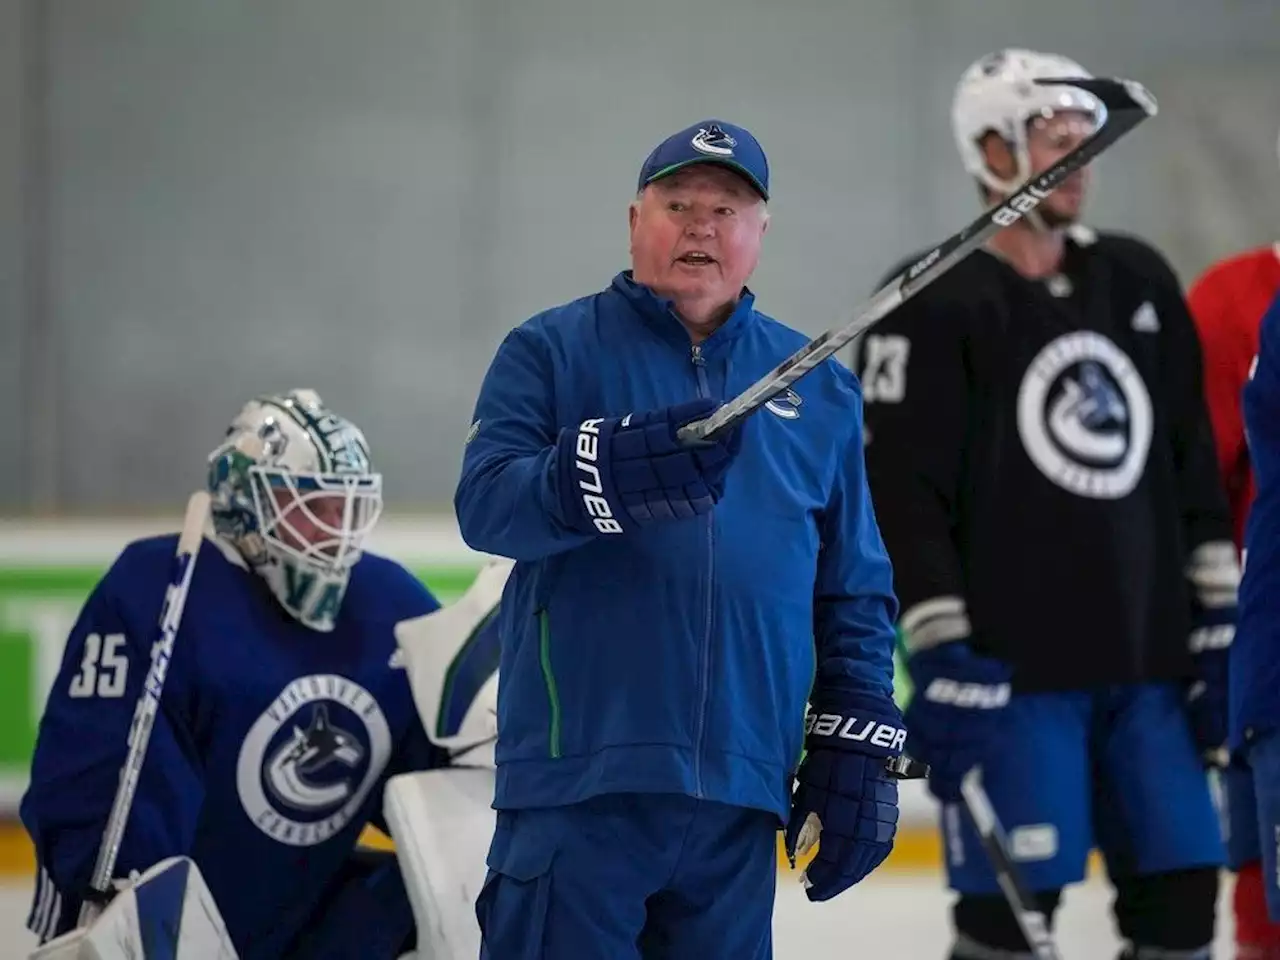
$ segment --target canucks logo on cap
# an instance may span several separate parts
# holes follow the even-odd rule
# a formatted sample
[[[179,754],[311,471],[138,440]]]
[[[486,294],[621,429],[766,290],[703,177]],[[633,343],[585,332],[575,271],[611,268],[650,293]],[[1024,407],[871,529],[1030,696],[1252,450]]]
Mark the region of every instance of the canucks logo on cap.
[[[690,141],[694,149],[704,154],[721,157],[731,157],[738,142],[726,132],[717,124],[712,124],[708,127],[700,128]]]

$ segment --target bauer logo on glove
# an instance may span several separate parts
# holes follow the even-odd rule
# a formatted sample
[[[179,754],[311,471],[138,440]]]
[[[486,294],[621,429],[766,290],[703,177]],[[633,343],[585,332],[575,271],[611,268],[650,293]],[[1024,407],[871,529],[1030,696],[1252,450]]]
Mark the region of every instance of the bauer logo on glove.
[[[600,470],[597,464],[599,457],[599,428],[602,418],[586,419],[580,426],[576,439],[576,453],[575,466],[581,475],[578,480],[578,486],[584,491],[582,501],[584,512],[590,517],[597,530],[604,535],[622,533],[622,527],[614,515],[608,500],[602,495],[604,491]]]
[[[727,472],[740,450],[741,430],[734,429],[722,437],[686,445],[677,438],[680,427],[713,413],[719,403],[711,398],[700,398],[661,409],[629,414],[621,418],[588,418],[573,429],[562,430],[557,441],[557,481],[563,516],[568,525],[587,534],[617,535],[653,523],[687,519],[707,514],[723,496]]]
[[[903,727],[878,722],[873,719],[864,720],[860,717],[829,713],[817,714],[809,710],[806,716],[805,736],[830,737],[857,743],[864,743],[900,752],[905,745],[906,731]]]

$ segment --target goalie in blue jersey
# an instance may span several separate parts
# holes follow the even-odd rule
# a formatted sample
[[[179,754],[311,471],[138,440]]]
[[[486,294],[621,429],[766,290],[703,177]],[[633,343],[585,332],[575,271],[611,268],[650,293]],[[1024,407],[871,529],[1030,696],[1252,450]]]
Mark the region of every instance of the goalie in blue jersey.
[[[383,784],[397,772],[444,766],[448,756],[427,739],[401,664],[393,629],[398,622],[438,610],[439,603],[409,570],[363,548],[382,511],[382,483],[361,430],[327,408],[313,391],[255,398],[242,409],[208,462],[213,524],[203,539],[114,875],[125,879],[172,857],[190,857],[207,886],[240,958],[329,957],[393,958],[414,947],[414,919],[395,858],[363,856],[356,842],[366,822],[381,826]],[[177,536],[141,539],[127,545],[88,598],[72,631],[42,719],[21,817],[35,844],[39,875],[28,925],[45,941],[75,927],[113,800],[169,579]]]

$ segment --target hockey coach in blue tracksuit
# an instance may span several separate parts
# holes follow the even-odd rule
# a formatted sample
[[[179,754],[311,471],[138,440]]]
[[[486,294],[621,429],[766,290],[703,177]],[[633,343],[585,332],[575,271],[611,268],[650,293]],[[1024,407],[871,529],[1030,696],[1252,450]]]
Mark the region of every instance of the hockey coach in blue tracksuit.
[[[829,360],[726,436],[690,449],[676,442],[677,427],[708,415],[802,346],[808,338],[759,312],[746,282],[756,266],[768,220],[768,163],[756,138],[738,126],[710,119],[665,139],[645,161],[629,216],[632,265],[604,290],[539,314],[506,335],[482,383],[454,502],[462,534],[472,548],[517,560],[502,603],[496,824],[477,910],[488,958],[769,958],[776,873],[776,831],[785,823],[789,850],[815,814],[822,828],[819,854],[806,873],[810,900],[830,899],[869,874],[890,852],[898,817],[896,784],[885,772],[886,760],[901,753],[906,733],[892,696],[895,601],[890,568],[864,478],[861,388],[847,368]]]

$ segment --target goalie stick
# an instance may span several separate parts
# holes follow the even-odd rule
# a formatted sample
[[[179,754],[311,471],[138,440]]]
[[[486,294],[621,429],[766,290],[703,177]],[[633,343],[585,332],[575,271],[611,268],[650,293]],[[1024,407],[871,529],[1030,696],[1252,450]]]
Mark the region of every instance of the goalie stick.
[[[1029,179],[1006,200],[982,213],[977,219],[923,255],[873,295],[847,326],[831,329],[817,337],[706,418],[684,425],[677,434],[685,444],[705,440],[737,424],[774,398],[919,291],[943,275],[1001,229],[1017,221],[1036,208],[1066,177],[1095,158],[1127,133],[1157,112],[1157,102],[1145,88],[1131,80],[1100,78],[1040,78],[1036,84],[1076,86],[1095,95],[1102,105],[1098,125],[1093,133],[1050,168]]]
[[[961,783],[961,796],[1001,888],[1031,951],[1031,955],[1038,960],[1062,960],[1049,927],[1046,916],[1037,908],[1035,899],[1027,889],[1009,853],[1006,835],[983,786],[980,768],[976,767],[967,772]]]
[[[176,634],[179,628],[210,506],[210,495],[198,490],[189,497],[173,563],[171,578],[158,621],[157,636],[152,648],[151,662],[135,710],[128,737],[128,750],[90,881],[91,888],[98,896],[85,897],[77,923],[84,928],[99,915],[110,892],[112,877],[161,697]]]

